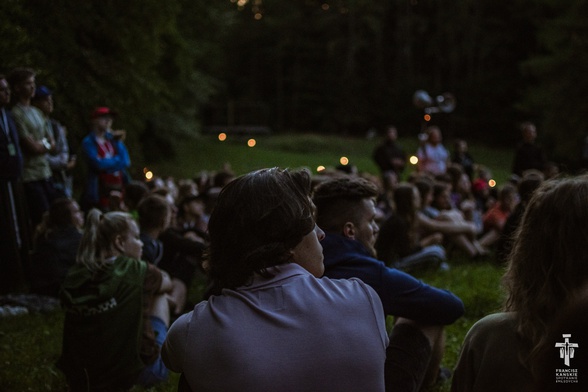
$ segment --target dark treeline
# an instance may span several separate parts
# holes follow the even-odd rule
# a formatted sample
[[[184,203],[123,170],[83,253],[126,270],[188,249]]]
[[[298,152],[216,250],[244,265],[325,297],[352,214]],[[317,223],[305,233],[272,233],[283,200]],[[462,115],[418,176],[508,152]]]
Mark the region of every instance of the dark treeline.
[[[276,131],[313,132],[362,136],[370,128],[382,129],[386,124],[397,124],[402,137],[416,135],[422,126],[422,111],[412,104],[412,94],[421,88],[433,95],[451,91],[457,99],[457,108],[450,114],[434,114],[432,121],[441,126],[446,138],[459,137],[512,147],[519,138],[518,124],[524,120],[536,121],[541,142],[555,160],[577,159],[588,130],[584,119],[588,79],[584,75],[588,67],[588,3],[580,0],[455,0],[213,0],[99,0],[6,0],[0,3],[1,56],[0,71],[6,73],[14,66],[29,66],[38,71],[38,82],[53,88],[57,118],[68,127],[72,140],[79,140],[86,133],[88,116],[93,106],[108,105],[121,112],[116,127],[131,130],[129,144],[139,145],[150,160],[174,154],[170,139],[201,131],[205,125],[231,124],[266,125]]]

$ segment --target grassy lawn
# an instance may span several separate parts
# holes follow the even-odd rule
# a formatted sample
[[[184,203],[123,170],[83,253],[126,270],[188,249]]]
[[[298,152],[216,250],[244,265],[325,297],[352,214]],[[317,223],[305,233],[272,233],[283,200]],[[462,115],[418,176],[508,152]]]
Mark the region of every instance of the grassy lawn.
[[[361,171],[376,173],[376,168],[371,159],[371,151],[380,140],[351,139],[301,134],[295,136],[277,135],[258,138],[256,146],[252,148],[246,146],[246,139],[238,139],[219,142],[214,136],[180,141],[178,148],[178,154],[175,160],[150,166],[156,175],[173,175],[176,179],[193,177],[202,170],[217,170],[226,162],[230,162],[233,169],[237,174],[264,167],[275,166],[296,168],[307,167],[314,172],[319,165],[334,167],[344,155]],[[54,365],[61,348],[63,314],[59,311],[49,314],[34,314],[0,319],[0,391],[61,391],[66,389],[63,377]],[[471,262],[459,254],[450,255],[451,270],[445,272],[427,273],[418,277],[435,286],[448,289],[456,294],[464,301],[466,308],[465,316],[447,328],[447,347],[443,365],[452,368],[455,364],[464,335],[473,323],[486,314],[496,311],[501,305],[503,294],[500,287],[500,278],[504,269],[490,260]],[[471,144],[470,151],[476,161],[489,167],[499,185],[506,181],[510,173],[511,152],[485,148]],[[203,287],[202,277],[197,277],[189,294],[190,300],[195,303],[199,300]],[[155,391],[176,391],[178,376],[173,373],[171,379],[165,384],[153,389]],[[416,150],[416,140],[400,140],[409,154]],[[433,391],[449,391],[449,384],[433,388]],[[446,141],[446,147],[451,146],[451,141]]]

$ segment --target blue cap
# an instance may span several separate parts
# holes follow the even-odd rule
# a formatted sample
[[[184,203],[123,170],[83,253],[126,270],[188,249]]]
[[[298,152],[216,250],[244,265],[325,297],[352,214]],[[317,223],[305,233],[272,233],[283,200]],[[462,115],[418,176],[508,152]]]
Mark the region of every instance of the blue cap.
[[[52,91],[48,88],[45,86],[41,85],[36,88],[34,98],[38,99],[42,99],[52,95]]]

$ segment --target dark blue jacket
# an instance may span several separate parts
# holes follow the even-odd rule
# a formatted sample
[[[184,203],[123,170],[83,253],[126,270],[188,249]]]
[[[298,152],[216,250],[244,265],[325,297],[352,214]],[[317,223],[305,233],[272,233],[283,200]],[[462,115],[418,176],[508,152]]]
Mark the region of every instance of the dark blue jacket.
[[[464,314],[464,306],[462,301],[451,292],[430,286],[404,272],[388,267],[381,261],[371,257],[368,251],[360,242],[332,233],[327,233],[322,241],[325,269],[325,276],[334,279],[357,277],[373,288],[378,294],[383,304],[385,314],[407,318],[428,325],[450,325]]]

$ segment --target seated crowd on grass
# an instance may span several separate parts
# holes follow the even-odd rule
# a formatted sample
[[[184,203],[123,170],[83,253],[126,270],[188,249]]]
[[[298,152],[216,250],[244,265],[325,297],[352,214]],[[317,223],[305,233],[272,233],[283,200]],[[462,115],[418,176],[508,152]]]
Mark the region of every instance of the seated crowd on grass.
[[[551,315],[573,301],[584,282],[584,223],[588,217],[588,180],[584,176],[546,181],[544,173],[530,168],[496,190],[489,187],[485,168],[476,167],[460,142],[460,160],[451,161],[441,145],[440,129],[432,126],[418,151],[419,169],[399,182],[405,164],[401,149],[387,141],[396,157],[378,176],[342,168],[327,170],[313,176],[306,170],[265,169],[238,176],[228,166],[214,173],[186,179],[156,178],[146,181],[128,181],[124,173],[130,162],[121,134],[115,136],[111,128],[114,112],[102,106],[91,113],[95,132],[85,139],[87,159],[96,171],[95,188],[86,188],[79,205],[68,193],[46,199],[46,212],[35,217],[34,243],[28,281],[31,292],[60,298],[65,311],[63,346],[58,364],[72,390],[109,390],[140,385],[148,387],[167,379],[168,369],[181,373],[180,390],[324,390],[329,389],[421,391],[452,377],[451,370],[441,367],[445,343],[445,328],[464,315],[463,301],[449,291],[428,285],[412,276],[426,270],[442,274],[452,267],[452,258],[462,254],[474,263],[484,259],[508,265],[506,311],[483,319],[469,332],[451,385],[454,391],[503,390],[508,385],[533,386],[539,377],[546,347]],[[30,107],[35,75],[25,71],[14,81],[23,113],[34,112]],[[196,276],[209,277],[203,298],[192,304],[188,294]],[[509,350],[500,351],[498,341],[486,356],[494,332],[510,343]],[[28,155],[37,146],[41,156],[55,148],[29,139]],[[44,178],[31,181],[29,192],[36,192]],[[509,367],[508,377],[495,377]],[[388,315],[394,326],[385,325]]]

